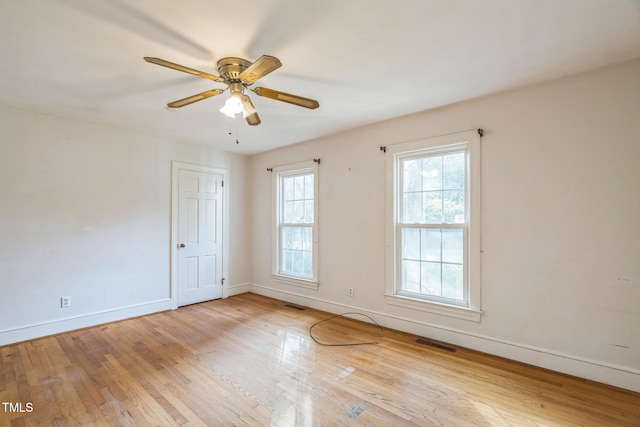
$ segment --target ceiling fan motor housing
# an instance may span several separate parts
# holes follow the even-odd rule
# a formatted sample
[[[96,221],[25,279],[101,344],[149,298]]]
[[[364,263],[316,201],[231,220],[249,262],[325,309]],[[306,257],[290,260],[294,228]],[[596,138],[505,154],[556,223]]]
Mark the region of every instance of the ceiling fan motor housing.
[[[227,57],[220,59],[217,63],[218,71],[220,76],[227,82],[240,81],[240,74],[249,67],[252,63],[244,59],[235,57]]]

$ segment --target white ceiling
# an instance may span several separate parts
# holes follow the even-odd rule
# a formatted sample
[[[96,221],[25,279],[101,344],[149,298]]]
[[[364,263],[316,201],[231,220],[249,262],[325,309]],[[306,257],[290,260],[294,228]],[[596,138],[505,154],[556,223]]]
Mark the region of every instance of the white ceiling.
[[[242,1],[172,0],[0,0],[0,104],[174,139],[211,144],[227,152],[254,153],[479,96],[640,57],[640,0],[246,0]],[[278,57],[284,65],[255,84],[319,100],[320,109],[309,110],[250,94],[263,123],[251,128],[241,119],[235,122],[218,111],[227,96],[221,95],[173,111],[165,103],[224,85],[142,61],[143,56],[154,56],[217,75],[216,60],[226,56],[239,56],[253,61],[264,53]]]

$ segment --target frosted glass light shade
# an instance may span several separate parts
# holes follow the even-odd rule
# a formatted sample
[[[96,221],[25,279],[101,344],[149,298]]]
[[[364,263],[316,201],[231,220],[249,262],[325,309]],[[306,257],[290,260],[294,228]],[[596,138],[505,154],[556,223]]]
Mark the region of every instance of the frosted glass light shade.
[[[234,118],[237,113],[243,112],[243,105],[239,95],[234,94],[225,102],[225,105],[219,110],[224,114],[232,118]]]
[[[257,113],[249,97],[248,96],[243,94],[241,98],[242,109],[243,113],[243,117],[246,118],[252,115]]]

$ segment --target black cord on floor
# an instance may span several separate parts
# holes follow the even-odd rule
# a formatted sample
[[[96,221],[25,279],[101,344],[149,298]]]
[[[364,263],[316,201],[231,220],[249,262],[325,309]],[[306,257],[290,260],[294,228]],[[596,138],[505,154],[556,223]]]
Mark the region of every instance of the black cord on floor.
[[[381,332],[385,330],[373,319],[369,316],[365,314],[353,312],[349,312],[347,313],[339,314],[317,322],[311,326],[309,330],[309,334],[313,341],[320,345],[327,346],[351,346],[362,345],[377,344],[380,342],[366,342],[344,343],[324,343],[320,341],[314,337],[312,331],[314,327],[324,322],[340,317],[345,317],[348,315],[356,315],[363,316],[367,318],[380,329]]]

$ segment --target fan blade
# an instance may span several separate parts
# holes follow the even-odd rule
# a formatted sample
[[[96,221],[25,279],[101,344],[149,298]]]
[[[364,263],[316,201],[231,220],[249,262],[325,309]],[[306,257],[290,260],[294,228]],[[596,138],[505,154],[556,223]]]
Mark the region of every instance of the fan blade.
[[[270,73],[276,69],[282,66],[282,64],[278,58],[267,55],[263,55],[239,75],[240,79],[247,84],[251,84]]]
[[[150,57],[144,57],[143,59],[147,62],[173,69],[187,73],[200,77],[218,82],[224,83],[224,80],[220,77],[184,66],[167,61],[158,58]]]
[[[179,108],[193,103],[202,100],[218,95],[225,91],[221,89],[214,89],[182,99],[172,102],[167,104],[168,107],[173,108]]]
[[[311,109],[315,109],[319,107],[319,103],[315,100],[294,95],[282,92],[275,90],[262,87],[258,87],[251,90],[258,95],[299,106]]]

